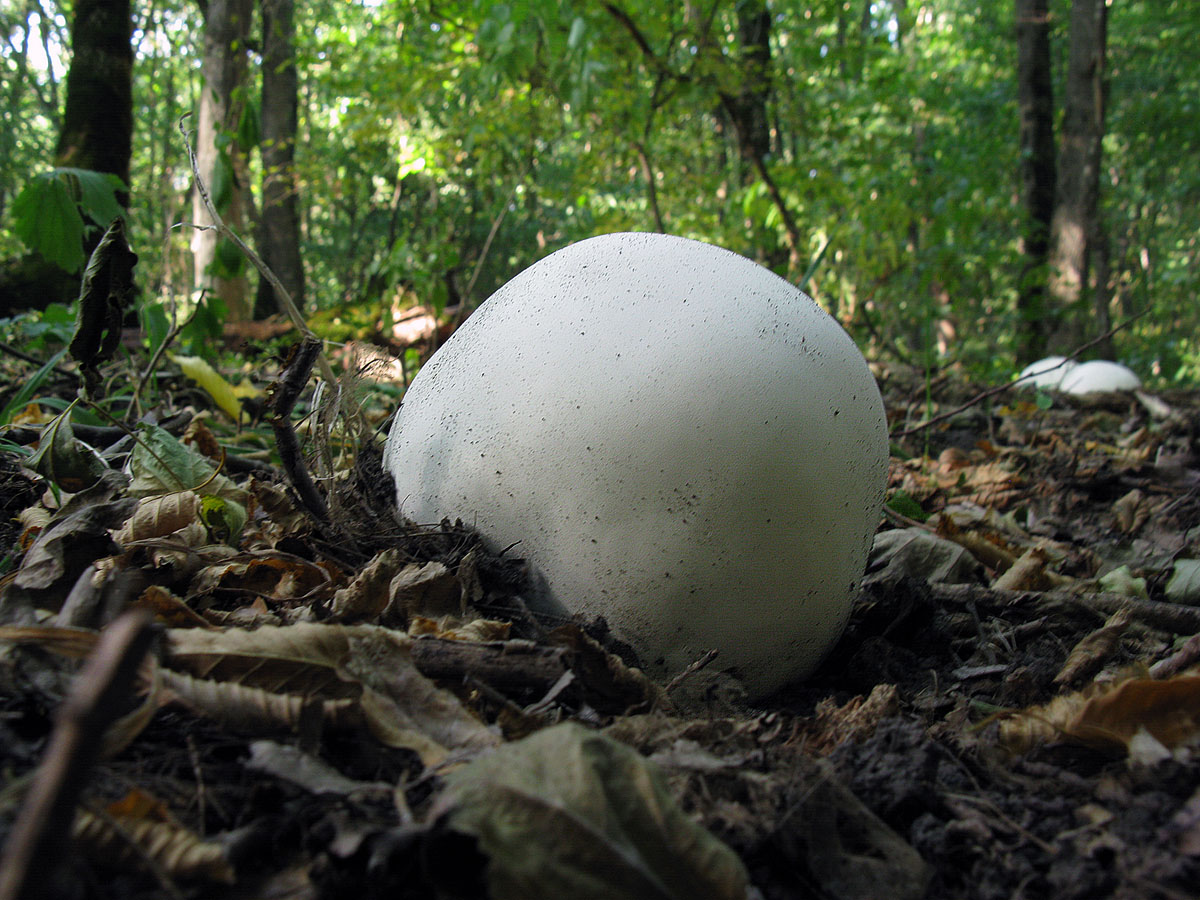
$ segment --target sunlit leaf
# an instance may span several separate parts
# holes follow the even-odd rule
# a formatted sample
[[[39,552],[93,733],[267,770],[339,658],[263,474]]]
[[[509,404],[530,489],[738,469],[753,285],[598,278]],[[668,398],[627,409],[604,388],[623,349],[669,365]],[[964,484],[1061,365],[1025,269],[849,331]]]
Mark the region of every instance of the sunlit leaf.
[[[241,416],[241,407],[234,389],[207,361],[199,357],[170,354],[170,358],[179,366],[184,375],[197,383],[210,395],[221,410],[237,423]]]

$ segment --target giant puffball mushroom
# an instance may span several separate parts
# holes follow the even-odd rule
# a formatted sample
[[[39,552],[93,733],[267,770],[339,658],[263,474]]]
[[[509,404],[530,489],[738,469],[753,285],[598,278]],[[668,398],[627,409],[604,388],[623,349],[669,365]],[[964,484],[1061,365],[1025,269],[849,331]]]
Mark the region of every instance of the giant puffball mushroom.
[[[1062,356],[1050,356],[1027,365],[1018,376],[1018,386],[1036,388],[1044,390],[1051,389],[1058,390],[1066,374],[1076,367],[1077,363]]]
[[[1106,393],[1137,390],[1142,386],[1140,380],[1134,372],[1124,365],[1109,361],[1097,360],[1080,364],[1070,371],[1062,380],[1060,388],[1064,393],[1079,395],[1091,393]]]
[[[756,697],[810,672],[842,632],[878,521],[887,477],[887,427],[880,394],[863,358],[843,329],[800,290],[746,258],[704,243],[658,234],[621,233],[589,239],[554,253],[517,275],[481,306],[419,372],[404,398],[387,441],[386,467],[395,478],[401,513],[420,524],[458,517],[479,531],[486,545],[529,560],[537,581],[530,605],[545,612],[605,618],[615,635],[632,645],[650,675],[669,678],[712,649],[720,651],[713,666],[735,672]]]

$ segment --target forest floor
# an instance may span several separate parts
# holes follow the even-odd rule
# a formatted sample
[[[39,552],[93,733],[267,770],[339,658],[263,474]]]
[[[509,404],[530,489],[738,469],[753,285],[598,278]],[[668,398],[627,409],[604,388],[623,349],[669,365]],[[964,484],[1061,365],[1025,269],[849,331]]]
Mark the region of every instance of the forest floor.
[[[162,432],[136,443],[100,429],[81,433],[106,451],[95,483],[72,494],[49,490],[45,472],[67,485],[66,461],[34,463],[15,448],[43,435],[34,421],[0,434],[0,497],[8,555],[0,595],[0,835],[6,843],[0,897],[485,897],[528,897],[1003,898],[1194,898],[1200,874],[1200,641],[1200,462],[1193,452],[1200,402],[1193,394],[1127,394],[1077,398],[1005,392],[908,434],[909,426],[962,405],[976,390],[952,379],[930,385],[894,372],[880,378],[894,438],[889,505],[847,632],[814,677],[753,705],[713,661],[661,688],[630,667],[599,622],[546,622],[523,607],[520,564],[489,554],[471,533],[449,524],[432,531],[397,526],[376,446],[351,441],[355,466],[339,472],[334,440],[326,467],[338,477],[324,522],[312,517],[243,436],[221,439],[204,395],[160,384]]]

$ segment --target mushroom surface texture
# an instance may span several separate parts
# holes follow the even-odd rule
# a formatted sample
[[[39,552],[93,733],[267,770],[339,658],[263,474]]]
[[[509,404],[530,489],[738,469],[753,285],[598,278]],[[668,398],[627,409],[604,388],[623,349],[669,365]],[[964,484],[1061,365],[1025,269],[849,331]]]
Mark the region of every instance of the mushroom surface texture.
[[[618,233],[585,240],[552,254],[516,276],[485,302],[426,364],[407,391],[388,438],[384,467],[394,475],[401,514],[421,524],[460,518],[480,533],[487,546],[528,560],[534,576],[531,608],[556,615],[603,616],[616,636],[632,645],[649,675],[668,679],[711,649],[720,651],[711,668],[732,671],[758,697],[811,672],[843,631],[881,512],[888,469],[887,426],[880,394],[864,359],[844,330],[807,295],[753,261],[712,245],[661,234]]]
[[[1058,389],[1065,376],[1076,367],[1077,363],[1062,356],[1050,356],[1027,365],[1018,376],[1018,386],[1043,389]]]
[[[1138,390],[1141,386],[1140,379],[1133,371],[1121,364],[1109,361],[1098,360],[1082,363],[1071,370],[1062,380],[1060,388],[1065,393],[1078,395],[1101,392],[1114,392],[1126,390]]]

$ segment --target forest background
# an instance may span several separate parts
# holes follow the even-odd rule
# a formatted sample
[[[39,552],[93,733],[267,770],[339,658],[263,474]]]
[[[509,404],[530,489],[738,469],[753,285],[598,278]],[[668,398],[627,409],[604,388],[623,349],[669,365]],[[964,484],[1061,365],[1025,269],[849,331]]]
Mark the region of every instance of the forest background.
[[[842,322],[868,355],[935,370],[958,365],[974,377],[1005,380],[1023,363],[1049,352],[1064,353],[1129,321],[1089,353],[1116,357],[1153,382],[1193,384],[1199,379],[1200,59],[1194,52],[1199,11],[1190,0],[1106,3],[1101,0],[779,2],[775,0],[444,2],[376,0],[0,0],[0,236],[1,282],[32,261],[68,272],[67,287],[3,294],[2,314],[74,295],[84,260],[112,209],[125,206],[143,317],[160,321],[195,313],[191,350],[210,354],[219,323],[273,313],[276,299],[231,244],[188,224],[206,221],[178,123],[194,133],[200,170],[223,217],[258,249],[324,337],[386,337],[407,306],[469,309],[526,266],[567,243],[614,230],[665,231],[719,244],[757,260],[805,289]],[[85,233],[64,231],[63,196],[83,214]],[[102,190],[81,170],[119,176]]]

